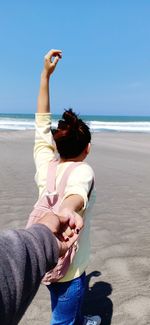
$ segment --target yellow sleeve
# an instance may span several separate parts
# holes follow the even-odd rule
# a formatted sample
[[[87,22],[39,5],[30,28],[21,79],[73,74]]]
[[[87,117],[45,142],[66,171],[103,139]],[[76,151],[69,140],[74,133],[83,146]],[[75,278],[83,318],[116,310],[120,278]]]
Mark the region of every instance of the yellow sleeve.
[[[34,154],[34,158],[36,169],[35,180],[37,184],[39,191],[39,195],[42,195],[41,194],[45,188],[46,184],[46,180],[49,161],[51,161],[55,156],[55,146],[53,138],[51,131],[51,114],[47,113],[44,114],[36,113],[35,118],[35,137]]]
[[[84,200],[84,204],[83,211],[88,205],[88,195],[91,188],[94,177],[94,173],[92,169],[89,165],[85,163],[75,168],[70,175],[68,179],[66,188],[65,189],[65,193],[63,199],[63,200],[69,196],[75,194],[76,194],[80,195],[83,199]]]

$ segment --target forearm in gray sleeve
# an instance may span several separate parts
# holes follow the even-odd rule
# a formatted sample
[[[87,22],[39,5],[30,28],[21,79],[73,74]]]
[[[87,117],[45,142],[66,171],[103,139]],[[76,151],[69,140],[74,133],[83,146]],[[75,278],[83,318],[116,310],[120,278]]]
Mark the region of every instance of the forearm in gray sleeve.
[[[41,280],[46,271],[53,267],[57,264],[59,253],[57,242],[55,237],[45,225],[36,224],[25,230],[11,230],[5,231],[0,234],[0,324],[7,325],[7,324],[14,325],[18,323],[37,291]]]

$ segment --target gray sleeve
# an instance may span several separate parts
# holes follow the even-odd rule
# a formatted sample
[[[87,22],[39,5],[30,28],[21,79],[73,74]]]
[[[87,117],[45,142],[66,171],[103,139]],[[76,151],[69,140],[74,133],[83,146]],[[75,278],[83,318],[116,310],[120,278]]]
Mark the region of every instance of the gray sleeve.
[[[58,261],[59,253],[57,242],[55,237],[45,225],[36,224],[25,230],[10,230],[1,232],[0,237],[0,324],[4,325],[9,324],[13,325],[18,323],[37,291],[43,276],[49,269],[54,267]]]

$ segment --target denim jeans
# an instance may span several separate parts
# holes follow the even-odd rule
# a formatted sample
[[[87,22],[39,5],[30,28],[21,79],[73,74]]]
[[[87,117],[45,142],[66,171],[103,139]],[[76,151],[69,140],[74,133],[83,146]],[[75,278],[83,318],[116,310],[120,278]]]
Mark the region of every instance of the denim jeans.
[[[81,276],[77,278],[67,282],[55,282],[48,286],[49,292],[50,290],[51,300],[52,312],[51,325],[57,325],[55,324],[64,325],[78,325],[83,324],[83,318],[81,314],[81,307],[83,299],[85,288],[85,277],[86,279],[85,272],[81,275]]]

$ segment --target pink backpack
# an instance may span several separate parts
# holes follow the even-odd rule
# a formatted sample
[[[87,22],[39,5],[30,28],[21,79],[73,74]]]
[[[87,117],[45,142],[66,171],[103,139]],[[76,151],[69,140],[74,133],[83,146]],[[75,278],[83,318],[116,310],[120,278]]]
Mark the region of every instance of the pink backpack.
[[[58,212],[60,205],[64,195],[64,193],[68,178],[71,172],[75,167],[79,166],[83,162],[72,162],[66,169],[63,175],[57,188],[57,193],[56,190],[56,170],[59,162],[58,160],[54,160],[49,163],[47,178],[47,182],[46,189],[41,197],[36,203],[33,210],[30,215],[27,224],[27,228],[31,226],[32,224],[37,222],[41,217],[44,211],[48,211],[52,209],[56,213]],[[52,282],[55,282],[61,279],[66,274],[75,254],[77,247],[75,243],[67,252],[64,256],[59,258],[58,262],[55,268],[46,273],[41,283],[48,285]],[[50,281],[46,279],[50,277]],[[89,192],[91,193],[92,188]]]

